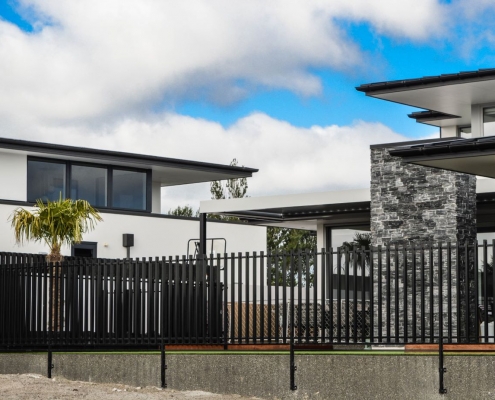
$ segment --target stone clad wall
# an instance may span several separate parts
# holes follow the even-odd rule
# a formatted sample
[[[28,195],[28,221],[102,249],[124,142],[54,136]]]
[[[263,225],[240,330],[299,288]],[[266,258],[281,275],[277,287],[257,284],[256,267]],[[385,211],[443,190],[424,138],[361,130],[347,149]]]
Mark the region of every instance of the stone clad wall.
[[[400,158],[390,156],[387,148],[371,148],[371,229],[373,246],[383,245],[414,246],[451,242],[472,243],[476,240],[476,176],[404,163]],[[421,272],[418,263],[415,272],[411,268],[415,254],[412,250],[407,253],[406,259],[400,257],[397,272],[393,261],[391,267],[391,303],[395,305],[395,284],[399,289],[399,309],[392,308],[389,322],[386,315],[382,314],[384,324],[390,322],[392,326],[391,334],[395,336],[394,319],[397,311],[401,320],[399,328],[400,335],[404,334],[403,328],[404,298],[407,298],[408,336],[411,337],[412,287],[414,280],[418,286]],[[419,328],[422,318],[426,318],[428,331],[430,327],[430,310],[433,310],[433,329],[438,335],[438,310],[439,284],[437,279],[439,262],[437,251],[431,265],[426,265],[426,271],[433,270],[433,285],[430,281],[428,272],[425,277],[427,286],[425,316],[416,315],[416,324]],[[457,298],[456,287],[456,260],[454,256],[450,274],[443,268],[442,289],[445,294],[450,280],[453,298]],[[380,278],[375,266],[374,292],[377,297],[379,284],[383,292],[387,292],[385,268]],[[452,311],[454,321],[457,315],[456,302],[453,303]],[[431,289],[433,293],[433,304],[431,309],[429,303]],[[444,318],[446,322],[446,300],[444,296]],[[380,301],[385,305],[384,300],[375,297],[375,305]],[[407,276],[407,288],[404,288],[404,277]],[[464,282],[466,278],[460,275],[460,283]],[[467,313],[474,316],[475,308]],[[415,301],[419,304],[422,299],[418,296]],[[466,318],[466,313],[461,310],[462,318]],[[466,303],[461,297],[461,308]],[[469,301],[475,307],[474,298]],[[376,307],[374,311],[376,318],[378,312]],[[406,266],[406,273],[404,276],[404,263]],[[472,325],[473,332],[477,329]]]
[[[390,156],[387,148],[372,148],[371,153],[371,228],[373,245],[397,244],[401,245],[437,242],[463,242],[476,240],[476,176],[420,166],[402,162],[400,158]]]

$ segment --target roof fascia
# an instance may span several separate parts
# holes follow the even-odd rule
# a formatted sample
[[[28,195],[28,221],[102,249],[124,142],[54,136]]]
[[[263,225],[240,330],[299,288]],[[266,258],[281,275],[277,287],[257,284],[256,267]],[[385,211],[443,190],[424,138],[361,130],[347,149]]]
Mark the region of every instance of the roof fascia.
[[[455,74],[448,74],[436,76],[411,79],[388,81],[366,84],[356,87],[356,90],[363,92],[368,96],[376,97],[382,94],[438,87],[450,85],[464,84],[489,80],[495,80],[495,68],[475,71],[463,72]]]
[[[251,177],[253,172],[258,172],[258,169],[209,163],[145,155],[138,154],[78,147],[61,145],[27,141],[12,139],[0,138],[0,148],[14,150],[56,155],[68,156],[109,161],[141,164],[151,166],[157,166],[213,172],[221,172],[229,175],[243,177]]]

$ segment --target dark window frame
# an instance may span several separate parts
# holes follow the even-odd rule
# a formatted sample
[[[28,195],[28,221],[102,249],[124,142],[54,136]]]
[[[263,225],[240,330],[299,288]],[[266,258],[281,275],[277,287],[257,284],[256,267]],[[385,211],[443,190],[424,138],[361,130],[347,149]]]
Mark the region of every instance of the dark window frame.
[[[112,197],[112,209],[118,210],[137,211],[144,211],[151,212],[152,182],[152,174],[151,170],[121,167],[122,166],[108,166],[109,178],[111,182],[109,181],[108,187],[111,192],[107,195]],[[145,173],[146,185],[145,193],[146,199],[145,210],[129,209],[128,208],[116,207],[113,206],[113,170],[127,171]]]
[[[326,249],[327,251],[331,248],[332,248],[333,243],[332,242],[332,231],[335,230],[340,230],[344,229],[357,230],[367,231],[371,232],[371,228],[370,225],[366,224],[349,224],[345,223],[347,224],[337,225],[326,225],[324,226],[326,235],[325,240]],[[336,246],[333,250],[334,251],[338,250]],[[367,229],[362,229],[362,228],[366,228]]]
[[[40,162],[47,162],[47,160],[52,163],[55,164],[60,164],[65,166],[65,185],[64,189],[63,198],[67,198],[67,193],[69,193],[69,173],[67,163],[63,160],[55,159],[54,158],[52,162],[51,159],[43,159],[45,158],[27,156],[27,164],[26,177],[27,177],[29,165],[29,161]],[[28,196],[29,190],[28,192],[29,184],[29,179],[27,179],[26,184],[26,197],[27,201],[32,202],[36,202],[37,199],[32,200],[28,198]]]
[[[66,161],[67,165],[66,169],[68,174],[67,178],[69,181],[69,188],[72,192],[72,181],[71,183],[72,177],[72,168],[73,166],[82,167],[90,167],[99,168],[105,170],[106,170],[107,179],[106,186],[107,193],[109,188],[108,180],[109,170],[109,166],[108,166],[104,164],[97,164],[82,162],[78,162],[80,161],[74,162]],[[108,197],[108,193],[107,194],[106,203],[108,204],[105,206],[99,206],[96,208],[101,209],[105,209],[112,208],[108,206],[109,203],[110,204]]]
[[[84,249],[88,249],[93,251],[93,257],[91,258],[97,258],[97,254],[98,242],[92,242],[84,241],[79,243],[71,245],[71,256],[74,257],[76,248]]]
[[[85,166],[106,169],[107,173],[107,205],[95,207],[100,210],[111,210],[126,211],[151,213],[152,205],[152,169],[144,169],[114,165],[65,160],[31,156],[27,156],[27,163],[29,168],[29,161],[63,164],[65,165],[66,173],[65,198],[70,198],[71,188],[71,178],[72,166]],[[146,191],[145,189],[146,200],[145,209],[135,209],[129,208],[113,207],[113,169],[119,170],[144,173],[145,173],[146,179]],[[27,193],[29,182],[26,182],[26,192]]]

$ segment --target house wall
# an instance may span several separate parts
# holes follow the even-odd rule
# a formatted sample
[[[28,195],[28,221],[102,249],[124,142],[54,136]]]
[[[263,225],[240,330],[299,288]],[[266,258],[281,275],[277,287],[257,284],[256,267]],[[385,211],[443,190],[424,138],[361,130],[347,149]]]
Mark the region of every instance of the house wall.
[[[372,245],[395,245],[404,246],[443,242],[473,243],[476,239],[476,176],[404,163],[400,158],[390,156],[388,148],[371,148],[371,221]],[[412,273],[416,277],[420,276],[420,263],[416,264],[417,271],[411,271],[413,253],[411,251],[405,267],[403,262],[399,262],[397,277],[392,264],[391,287],[395,286],[397,279],[399,290],[399,310],[391,309],[390,321],[394,321],[395,313],[404,309],[404,297],[411,298]],[[442,286],[446,290],[449,280],[452,282],[452,293],[455,299],[457,277],[455,273],[456,260],[452,260],[451,276],[444,272]],[[386,273],[378,277],[377,263],[375,263],[375,293],[378,293],[378,285],[386,286]],[[439,282],[433,284],[433,305],[438,306]],[[435,278],[438,274],[439,260],[434,258],[431,266],[427,260],[426,268],[433,268]],[[467,279],[472,287],[472,279],[460,274],[461,285]],[[477,312],[473,308],[469,313],[469,319]],[[408,278],[408,286],[404,287],[404,275]],[[474,258],[469,266],[474,272]],[[470,303],[474,306],[477,299],[471,298]],[[434,329],[439,330],[437,318]],[[452,309],[454,316],[457,312],[454,305]],[[465,299],[461,299],[461,306],[465,305]],[[408,274],[404,273],[404,268],[408,268]],[[407,305],[411,309],[411,300]],[[407,324],[410,330],[412,324]],[[390,294],[394,299],[395,293]],[[471,297],[474,290],[470,290]],[[472,324],[471,329],[476,329]]]
[[[326,232],[326,227],[324,223],[325,222],[318,222],[317,225],[317,250],[319,253],[322,249],[326,249],[327,245]]]
[[[27,155],[17,152],[10,152],[4,149],[0,151],[0,200],[27,201]],[[152,213],[161,213],[161,186],[160,182],[152,181]],[[46,158],[50,158],[45,155],[41,155]]]
[[[26,201],[27,197],[27,156],[24,154],[19,154],[1,151],[0,154],[0,199],[9,200]]]
[[[161,214],[161,183],[159,182],[152,181],[152,213]]]
[[[457,137],[457,126],[455,125],[451,126],[444,126],[440,128],[440,136],[443,138],[453,137]]]
[[[145,216],[137,215],[130,215],[102,212],[103,222],[98,223],[95,230],[84,235],[84,241],[97,242],[97,256],[103,258],[126,258],[126,249],[122,245],[122,233],[134,233],[134,245],[131,249],[131,257],[181,256],[186,254],[189,239],[199,239],[199,220],[195,218],[175,218],[170,216],[156,215]],[[225,238],[227,252],[266,251],[266,227],[230,223],[208,222],[207,227],[207,238]],[[12,213],[18,207],[10,204],[0,204],[0,251],[35,253],[48,253],[46,244],[29,242],[22,245],[15,245],[13,232],[8,220]],[[62,255],[70,255],[71,249],[65,245],[62,250]]]
[[[404,163],[400,158],[390,156],[387,148],[372,148],[371,153],[371,221],[372,245],[424,243],[443,241],[462,242],[476,240],[476,176]]]

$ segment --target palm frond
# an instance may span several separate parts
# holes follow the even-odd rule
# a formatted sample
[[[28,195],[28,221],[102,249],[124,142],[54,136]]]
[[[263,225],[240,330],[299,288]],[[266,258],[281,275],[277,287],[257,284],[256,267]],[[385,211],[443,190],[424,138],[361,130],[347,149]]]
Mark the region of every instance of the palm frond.
[[[14,211],[10,218],[15,237],[17,243],[21,243],[25,240],[30,241],[45,241],[51,251],[58,249],[64,243],[70,245],[74,243],[78,243],[82,241],[83,234],[94,229],[96,223],[102,221],[102,219],[98,212],[86,200],[80,200],[62,199],[61,197],[56,201],[48,201],[45,203],[38,198],[35,208],[32,212],[22,208],[19,208]]]

